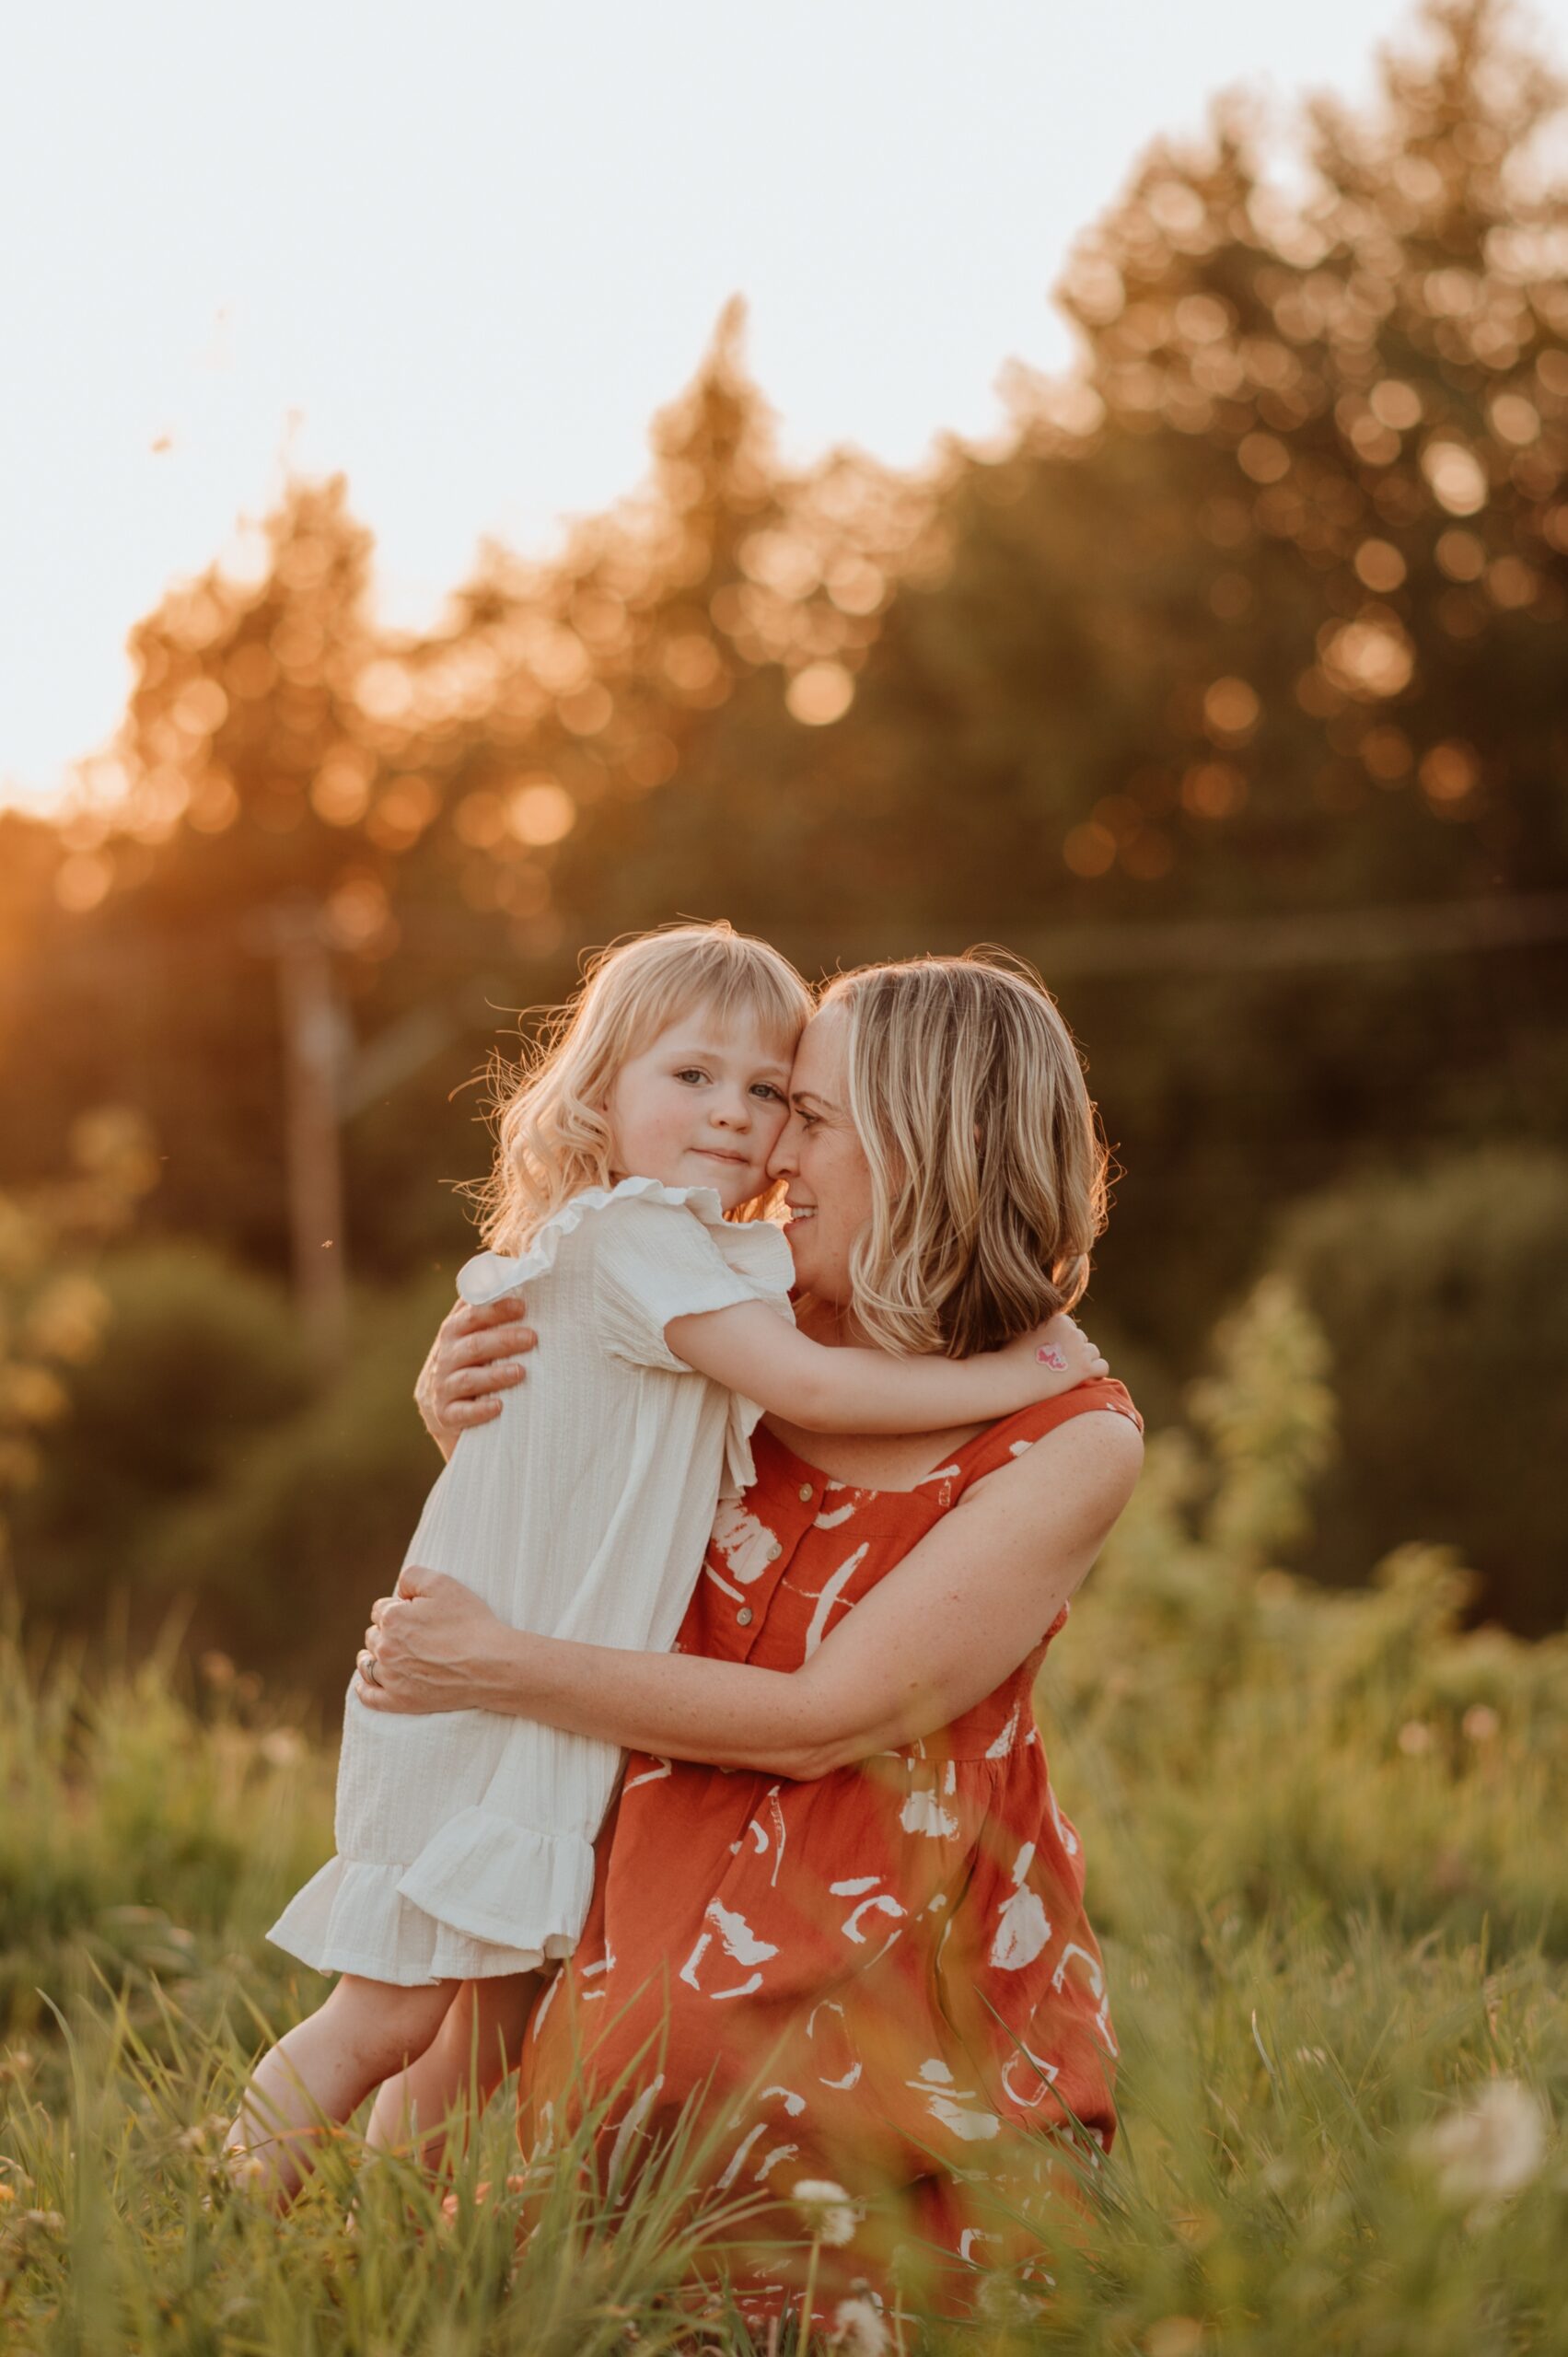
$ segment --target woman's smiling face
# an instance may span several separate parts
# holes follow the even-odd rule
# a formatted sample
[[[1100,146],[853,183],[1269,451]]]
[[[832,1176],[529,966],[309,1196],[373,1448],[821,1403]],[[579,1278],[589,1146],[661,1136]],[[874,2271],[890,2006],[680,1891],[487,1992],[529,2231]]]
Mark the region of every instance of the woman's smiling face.
[[[768,1166],[771,1178],[787,1179],[786,1202],[791,1216],[786,1229],[799,1284],[823,1302],[842,1306],[850,1300],[850,1256],[855,1241],[869,1221],[872,1208],[872,1173],[849,1110],[847,1088],[849,1016],[843,1007],[830,1003],[813,1016],[800,1038],[790,1079],[791,1115]]]

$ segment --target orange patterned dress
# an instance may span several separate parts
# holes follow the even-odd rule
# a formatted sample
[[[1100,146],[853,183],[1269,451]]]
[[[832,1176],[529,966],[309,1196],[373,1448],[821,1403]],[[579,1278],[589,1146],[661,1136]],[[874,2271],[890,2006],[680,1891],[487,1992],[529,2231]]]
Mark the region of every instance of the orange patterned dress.
[[[731,2196],[776,2195],[781,2207],[748,2233],[800,2235],[787,2196],[802,2177],[837,2180],[866,2211],[837,2286],[821,2277],[829,2306],[851,2275],[877,2281],[899,2242],[946,2251],[953,2270],[995,2258],[972,2193],[1005,2154],[1049,2152],[1075,2123],[1086,2153],[1110,2142],[1115,2047],[1099,1952],[1084,1913],[1081,1845],[1053,1795],[1030,1694],[1043,1655],[1067,1611],[998,1689],[935,1735],[807,1782],[633,1754],[599,1840],[593,1902],[575,1953],[544,1988],[524,2046],[520,2128],[526,2148],[547,2148],[561,2120],[621,2081],[604,2135],[618,2178],[695,2102],[712,2138],[710,2189]],[[798,1666],[976,1481],[1079,1412],[1109,1409],[1139,1421],[1122,1386],[1102,1379],[990,1425],[909,1491],[865,1490],[832,1480],[759,1429],[754,1485],[721,1509],[677,1650],[785,1670]],[[779,2311],[791,2289],[775,2248],[761,2266],[738,2250],[737,2292],[752,2319]],[[951,2281],[943,2304],[962,2307],[963,2284]]]

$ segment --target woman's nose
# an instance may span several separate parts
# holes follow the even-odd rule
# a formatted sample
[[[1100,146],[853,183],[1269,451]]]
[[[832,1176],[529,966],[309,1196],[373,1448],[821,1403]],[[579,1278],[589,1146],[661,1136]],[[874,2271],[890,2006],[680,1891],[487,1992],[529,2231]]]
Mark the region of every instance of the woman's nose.
[[[792,1177],[798,1171],[798,1143],[801,1131],[799,1117],[792,1112],[784,1126],[766,1167],[769,1178],[777,1179]]]

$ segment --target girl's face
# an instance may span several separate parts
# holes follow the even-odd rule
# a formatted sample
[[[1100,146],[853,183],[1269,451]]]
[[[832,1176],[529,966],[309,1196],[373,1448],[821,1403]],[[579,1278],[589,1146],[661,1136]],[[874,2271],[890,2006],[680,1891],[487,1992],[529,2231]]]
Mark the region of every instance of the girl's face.
[[[789,1084],[792,1112],[769,1165],[769,1176],[788,1180],[785,1201],[792,1215],[786,1228],[799,1284],[820,1300],[840,1306],[851,1298],[850,1257],[854,1242],[870,1219],[873,1201],[872,1173],[849,1112],[847,1095],[848,1013],[842,1005],[830,1002],[813,1016],[801,1036]]]
[[[620,1070],[603,1107],[611,1130],[611,1176],[648,1176],[669,1187],[708,1186],[717,1191],[723,1210],[732,1212],[767,1190],[769,1162],[787,1120],[791,1057],[776,1038],[763,1036],[755,1016],[742,1012],[723,1022],[712,1010],[698,1007],[682,1016]]]

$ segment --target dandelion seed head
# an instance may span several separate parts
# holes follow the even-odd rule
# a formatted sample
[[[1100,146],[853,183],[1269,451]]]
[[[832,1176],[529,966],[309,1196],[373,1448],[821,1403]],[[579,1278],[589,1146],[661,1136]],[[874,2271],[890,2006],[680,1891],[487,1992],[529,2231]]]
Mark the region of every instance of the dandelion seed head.
[[[844,2352],[846,2357],[883,2357],[889,2345],[887,2330],[877,2306],[870,2297],[856,2295],[839,2302],[834,2311],[830,2346]]]
[[[857,2212],[846,2189],[832,2180],[801,2179],[794,2185],[791,2199],[813,2236],[830,2247],[842,2247],[852,2242],[857,2223]]]
[[[1547,2150],[1547,2119],[1539,2098],[1515,2078],[1493,2079],[1473,2097],[1419,2132],[1412,2142],[1417,2157],[1433,2171],[1440,2199],[1456,2207],[1511,2196],[1531,2182],[1540,2170]]]

